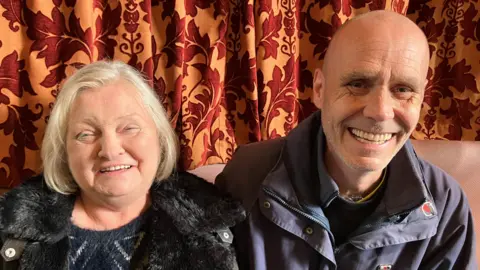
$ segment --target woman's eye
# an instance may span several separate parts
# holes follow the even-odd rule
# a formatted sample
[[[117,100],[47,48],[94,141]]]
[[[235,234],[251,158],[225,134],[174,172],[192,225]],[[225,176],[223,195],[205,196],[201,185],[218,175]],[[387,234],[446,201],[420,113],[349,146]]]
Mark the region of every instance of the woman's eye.
[[[88,138],[93,136],[93,133],[91,132],[82,132],[78,134],[77,133],[76,139],[79,140],[84,140],[88,139]]]
[[[133,132],[139,130],[139,127],[135,126],[127,126],[122,130],[129,132]]]

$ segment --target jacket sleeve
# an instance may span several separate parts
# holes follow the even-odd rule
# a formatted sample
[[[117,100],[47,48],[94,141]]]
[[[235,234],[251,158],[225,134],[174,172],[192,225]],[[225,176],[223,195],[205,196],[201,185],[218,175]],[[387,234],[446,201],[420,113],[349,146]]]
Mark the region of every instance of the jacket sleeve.
[[[478,269],[476,254],[476,244],[474,226],[474,222],[468,200],[458,184],[451,177],[447,176],[448,180],[452,184],[444,196],[444,205],[442,213],[439,213],[440,217],[440,221],[437,230],[437,234],[431,240],[429,246],[431,251],[425,261],[421,269],[444,269],[461,270]]]
[[[0,256],[0,270],[5,270],[9,268],[6,268],[6,262],[3,258],[3,256]],[[3,237],[0,237],[0,248],[3,247],[4,242],[3,241]]]
[[[235,199],[242,201],[244,208],[249,212],[257,193],[255,189],[259,188],[260,181],[258,183],[259,177],[255,175],[255,170],[252,170],[246,158],[246,154],[243,147],[238,147],[232,158],[232,160],[228,162],[222,172],[215,178],[215,185],[221,190],[231,195]],[[255,186],[254,181],[258,182]]]

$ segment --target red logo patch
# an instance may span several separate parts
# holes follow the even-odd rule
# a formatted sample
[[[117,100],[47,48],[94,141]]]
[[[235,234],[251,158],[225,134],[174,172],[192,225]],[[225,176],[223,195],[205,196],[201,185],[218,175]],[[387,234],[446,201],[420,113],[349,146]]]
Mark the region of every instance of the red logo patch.
[[[377,270],[390,270],[392,269],[392,265],[390,264],[381,264],[383,265],[379,265],[376,269]]]
[[[427,201],[427,202],[424,203],[421,208],[425,216],[429,217],[434,215],[434,208],[432,203]]]

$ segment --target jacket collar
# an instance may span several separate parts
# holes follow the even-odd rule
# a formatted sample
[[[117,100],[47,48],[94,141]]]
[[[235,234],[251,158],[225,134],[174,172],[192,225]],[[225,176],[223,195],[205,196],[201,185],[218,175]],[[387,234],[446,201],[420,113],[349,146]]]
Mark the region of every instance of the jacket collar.
[[[223,195],[211,184],[189,173],[174,173],[170,178],[153,184],[150,191],[152,198],[152,212],[153,216],[167,214],[180,233],[186,235],[217,231],[222,228],[231,227],[244,218],[245,213],[239,202],[235,201]],[[46,186],[42,175],[39,175],[0,197],[0,231],[14,238],[51,243],[57,242],[67,235],[75,199],[75,195],[65,195],[52,191]]]
[[[323,174],[326,178],[331,179],[324,168],[323,155],[318,154],[319,141],[318,135],[322,128],[320,112],[316,112],[304,120],[293,130],[287,136],[277,169],[284,164],[289,179],[270,178],[268,185],[285,199],[296,204],[304,204],[322,206],[331,193],[325,191],[325,179],[320,180],[318,175]],[[389,164],[389,177],[382,201],[384,205],[383,210],[385,215],[392,215],[406,211],[419,206],[426,201],[433,201],[424,183],[420,165],[411,143],[408,141],[395,156]],[[332,189],[332,187],[327,187],[326,189]]]

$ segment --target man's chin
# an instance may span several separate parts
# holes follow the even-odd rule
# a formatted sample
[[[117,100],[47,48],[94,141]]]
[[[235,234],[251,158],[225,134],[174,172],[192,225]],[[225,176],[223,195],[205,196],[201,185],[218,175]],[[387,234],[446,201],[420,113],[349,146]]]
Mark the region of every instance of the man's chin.
[[[369,172],[380,171],[387,167],[388,163],[389,162],[385,163],[385,159],[381,160],[379,158],[361,157],[363,158],[358,158],[354,160],[348,160],[350,161],[346,163],[350,168],[363,172]]]

